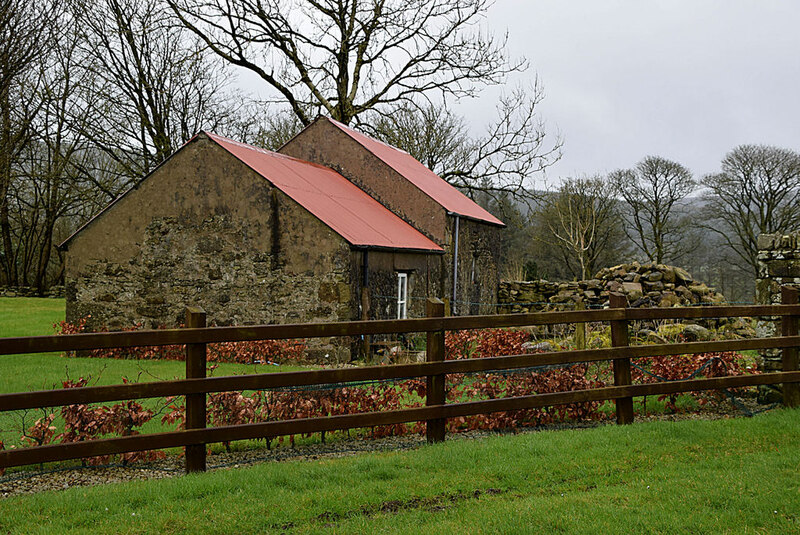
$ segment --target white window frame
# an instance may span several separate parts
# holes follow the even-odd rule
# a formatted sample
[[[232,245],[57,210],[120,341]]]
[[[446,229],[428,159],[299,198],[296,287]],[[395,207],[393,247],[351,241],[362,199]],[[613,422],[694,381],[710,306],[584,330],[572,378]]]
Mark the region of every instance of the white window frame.
[[[397,287],[397,319],[407,319],[408,292],[408,273],[398,272],[397,277],[398,284]]]

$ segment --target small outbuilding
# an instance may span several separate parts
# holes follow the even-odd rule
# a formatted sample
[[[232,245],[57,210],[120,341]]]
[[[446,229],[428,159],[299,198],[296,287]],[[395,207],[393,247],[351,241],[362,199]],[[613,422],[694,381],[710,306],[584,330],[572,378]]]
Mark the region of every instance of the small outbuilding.
[[[276,153],[247,145],[210,133],[200,132],[140,182],[98,214],[60,246],[66,253],[67,321],[75,322],[86,317],[92,327],[123,328],[139,323],[149,327],[182,323],[186,305],[203,306],[210,322],[216,325],[336,321],[423,316],[426,297],[456,297],[456,312],[478,311],[472,303],[495,303],[498,284],[493,235],[503,224],[404,152],[388,146],[333,121],[321,117]]]

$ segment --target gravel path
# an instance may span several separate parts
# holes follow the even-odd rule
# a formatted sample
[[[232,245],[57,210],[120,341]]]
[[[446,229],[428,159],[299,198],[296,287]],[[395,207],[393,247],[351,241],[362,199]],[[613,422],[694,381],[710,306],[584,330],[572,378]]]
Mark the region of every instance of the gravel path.
[[[0,478],[0,498],[49,490],[62,490],[78,486],[88,486],[136,480],[171,478],[183,475],[183,458],[171,454],[167,459],[146,463],[135,463],[128,466],[115,465],[100,467],[74,467],[40,472],[28,470],[8,473]],[[371,451],[397,451],[419,447],[425,443],[424,437],[416,435],[378,439],[340,439],[321,444],[304,445],[293,448],[286,446],[276,447],[271,450],[261,449],[209,455],[207,463],[210,470],[221,470],[240,467],[262,462],[274,462],[344,457]],[[671,421],[689,419],[718,419],[742,416],[742,412],[728,403],[719,403],[700,412],[637,416],[636,421]],[[515,431],[526,432],[597,427],[610,422],[586,422],[557,424]],[[471,431],[466,433],[448,434],[447,440],[472,440],[510,432]],[[747,408],[755,412],[764,410],[763,406],[756,405],[754,401],[746,400]]]

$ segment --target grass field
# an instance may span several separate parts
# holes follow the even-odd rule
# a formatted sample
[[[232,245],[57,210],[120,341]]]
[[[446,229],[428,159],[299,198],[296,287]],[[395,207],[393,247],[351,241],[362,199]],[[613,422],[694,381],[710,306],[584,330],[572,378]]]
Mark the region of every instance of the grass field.
[[[437,533],[800,533],[800,410],[778,410],[749,419],[663,422],[494,437],[475,441],[453,441],[400,453],[363,454],[353,458],[265,464],[159,481],[126,483],[11,498],[0,502],[0,531],[4,533]]]
[[[81,377],[91,377],[91,385],[121,384],[124,378],[137,382],[167,380],[185,377],[185,363],[180,361],[126,360],[87,358],[69,358],[56,353],[17,355],[0,355],[0,393],[5,393],[60,388],[62,381],[68,378],[75,380]],[[64,299],[24,298],[0,298],[0,337],[33,336],[55,334],[53,324],[64,320]],[[218,376],[308,369],[303,367],[287,366],[248,365],[220,363],[213,373]],[[0,439],[8,446],[21,443],[21,412],[0,413]],[[154,418],[143,427],[142,432],[164,431],[159,418]],[[164,405],[161,400],[145,400],[141,403],[146,407],[156,409]],[[43,414],[35,411],[26,417],[26,425],[30,425]],[[57,418],[55,424],[60,430],[61,424]]]
[[[24,298],[0,298],[0,337],[32,336],[54,334],[53,325],[65,319],[65,299]]]

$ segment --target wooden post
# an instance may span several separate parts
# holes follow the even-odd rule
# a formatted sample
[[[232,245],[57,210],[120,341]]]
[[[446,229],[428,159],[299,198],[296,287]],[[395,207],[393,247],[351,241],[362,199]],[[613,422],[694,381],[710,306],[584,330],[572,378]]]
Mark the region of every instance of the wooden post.
[[[205,393],[186,395],[186,412],[185,429],[202,429],[206,427],[206,397]],[[201,342],[196,344],[186,344],[186,378],[206,378],[206,344]],[[185,467],[187,473],[196,472],[202,472],[206,470],[206,444],[195,444],[185,446]],[[206,314],[200,307],[188,307],[186,311],[186,328],[197,328],[206,327]]]
[[[796,407],[800,406],[800,385],[797,383],[783,383],[783,404],[788,407]],[[782,370],[785,372],[798,370],[798,348],[796,347],[782,349]],[[781,317],[781,336],[798,336],[798,316],[791,315]],[[797,287],[781,286],[781,304],[788,305],[794,305],[798,304],[798,291]]]
[[[631,385],[631,365],[630,358],[613,359],[614,382],[615,386]],[[628,321],[624,320],[611,320],[611,343],[612,347],[620,347],[629,346]],[[633,422],[633,397],[626,397],[615,400],[616,406],[617,424],[629,424]],[[609,304],[610,308],[627,308],[627,299],[625,295],[616,293],[609,293]]]
[[[582,322],[575,323],[575,349],[582,350],[587,348],[587,340],[586,333],[587,335],[586,323]],[[584,301],[578,301],[576,304],[576,310],[585,310],[586,308]]]
[[[445,394],[445,374],[439,375],[428,375],[426,386],[426,406],[437,405],[444,405],[446,401]],[[443,330],[427,332],[426,357],[427,362],[439,362],[444,361],[445,353],[445,339]],[[446,418],[426,420],[426,436],[428,443],[441,442],[445,440],[445,432]],[[426,317],[445,317],[445,303],[439,299],[429,298],[426,304]]]

